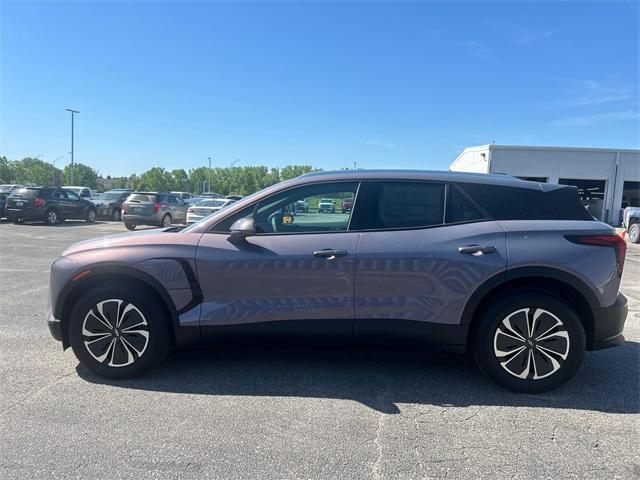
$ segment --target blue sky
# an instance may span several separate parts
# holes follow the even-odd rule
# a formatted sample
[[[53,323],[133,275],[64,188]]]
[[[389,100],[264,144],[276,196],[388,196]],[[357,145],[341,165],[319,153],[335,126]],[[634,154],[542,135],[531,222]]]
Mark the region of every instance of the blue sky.
[[[214,156],[214,165],[227,166],[239,158],[239,165],[309,164],[327,169],[353,166],[369,168],[446,168],[463,147],[485,143],[639,148],[639,11],[637,3],[412,2],[367,3],[315,2],[287,3],[83,2],[61,3],[5,2],[1,3],[1,112],[0,153],[14,159],[39,155],[61,167],[69,161],[70,121],[65,107],[76,107],[76,161],[91,165],[104,174],[124,175],[156,166],[186,169],[206,164],[206,156]]]

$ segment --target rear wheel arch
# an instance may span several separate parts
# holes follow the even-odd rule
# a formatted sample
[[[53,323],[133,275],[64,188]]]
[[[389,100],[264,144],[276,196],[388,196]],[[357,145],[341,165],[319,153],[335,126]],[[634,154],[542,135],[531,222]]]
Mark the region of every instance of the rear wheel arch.
[[[583,325],[587,341],[587,350],[592,345],[595,331],[593,309],[600,307],[595,296],[581,280],[568,273],[545,267],[531,269],[524,268],[520,271],[507,272],[489,279],[474,292],[464,309],[462,317],[462,323],[469,326],[467,345],[469,347],[474,337],[480,318],[499,299],[511,294],[525,292],[547,293],[556,297],[573,309]]]
[[[74,299],[79,298],[93,288],[110,283],[120,286],[126,286],[142,290],[148,295],[154,296],[162,307],[172,326],[171,331],[173,341],[175,341],[176,328],[178,315],[172,300],[168,293],[159,282],[147,274],[130,267],[111,265],[87,268],[91,273],[76,282],[71,282],[64,288],[56,305],[54,313],[55,318],[61,319],[63,349],[69,348],[70,344],[68,328],[68,322],[75,303]]]

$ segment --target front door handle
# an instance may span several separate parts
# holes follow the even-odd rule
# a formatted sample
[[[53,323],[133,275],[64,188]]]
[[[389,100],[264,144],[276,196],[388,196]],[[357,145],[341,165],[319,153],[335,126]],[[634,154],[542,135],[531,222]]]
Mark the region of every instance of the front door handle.
[[[322,250],[315,251],[311,254],[316,257],[323,258],[328,260],[332,260],[339,257],[343,257],[348,255],[348,252],[345,250],[324,249]]]
[[[468,245],[468,246],[459,247],[458,249],[459,253],[464,254],[476,256],[487,254],[495,253],[497,249],[493,246]]]

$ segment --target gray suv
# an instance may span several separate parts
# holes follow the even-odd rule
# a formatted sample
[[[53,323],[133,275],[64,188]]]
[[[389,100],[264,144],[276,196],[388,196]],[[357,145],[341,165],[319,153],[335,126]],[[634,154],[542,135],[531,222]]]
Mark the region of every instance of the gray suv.
[[[620,345],[627,311],[626,299],[618,292],[627,245],[608,225],[594,220],[581,204],[575,187],[535,183],[500,175],[413,171],[346,171],[308,174],[255,193],[187,228],[108,237],[74,244],[51,266],[49,329],[65,348],[71,346],[81,363],[100,376],[123,379],[139,374],[160,362],[174,345],[284,342],[289,345],[343,345],[369,347],[431,348],[473,355],[481,369],[498,384],[515,391],[540,392],[559,386],[577,371],[585,351]],[[350,212],[294,212],[296,203],[304,198],[314,205],[324,198],[336,203],[345,198],[355,199]]]
[[[133,230],[139,225],[152,225],[162,227],[168,227],[174,223],[178,223],[185,224],[188,205],[177,195],[170,193],[144,192],[133,192],[127,197],[122,206],[122,218],[127,229]]]

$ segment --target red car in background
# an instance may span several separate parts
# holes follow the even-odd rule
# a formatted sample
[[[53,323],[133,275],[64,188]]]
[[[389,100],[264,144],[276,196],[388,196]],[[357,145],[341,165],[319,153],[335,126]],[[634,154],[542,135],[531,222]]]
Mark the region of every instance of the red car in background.
[[[342,200],[341,206],[341,210],[343,214],[352,211],[354,203],[354,198],[347,198]]]

